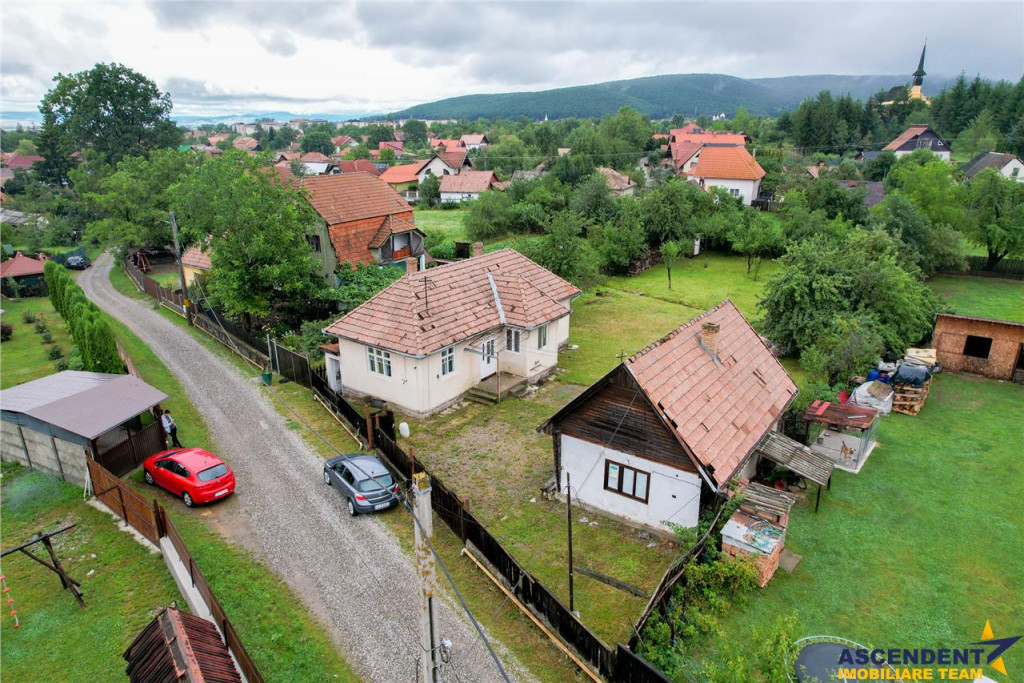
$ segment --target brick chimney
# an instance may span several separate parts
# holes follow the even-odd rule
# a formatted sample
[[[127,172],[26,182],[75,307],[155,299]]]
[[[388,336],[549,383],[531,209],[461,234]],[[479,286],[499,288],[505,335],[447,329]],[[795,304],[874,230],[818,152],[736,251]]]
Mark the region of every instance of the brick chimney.
[[[474,242],[473,245],[473,250],[472,255],[474,258],[484,255],[484,246],[482,242]]]
[[[418,272],[419,268],[419,261],[418,257],[408,257],[404,259],[406,267],[406,273],[413,273]]]
[[[701,337],[701,342],[706,349],[714,358],[718,358],[717,348],[718,338],[718,334],[720,330],[720,325],[712,322],[706,322],[702,324]]]

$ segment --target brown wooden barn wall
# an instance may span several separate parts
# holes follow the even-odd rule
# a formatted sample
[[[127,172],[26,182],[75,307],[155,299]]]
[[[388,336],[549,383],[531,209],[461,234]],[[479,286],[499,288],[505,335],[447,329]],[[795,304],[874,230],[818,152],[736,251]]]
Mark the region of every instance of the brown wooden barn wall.
[[[940,314],[937,318],[934,336],[935,346],[938,360],[945,371],[973,373],[1003,380],[1012,380],[1024,338],[1024,326],[994,321],[985,321],[946,316]],[[963,355],[964,348],[968,335],[992,338],[992,344],[988,359],[982,359]]]

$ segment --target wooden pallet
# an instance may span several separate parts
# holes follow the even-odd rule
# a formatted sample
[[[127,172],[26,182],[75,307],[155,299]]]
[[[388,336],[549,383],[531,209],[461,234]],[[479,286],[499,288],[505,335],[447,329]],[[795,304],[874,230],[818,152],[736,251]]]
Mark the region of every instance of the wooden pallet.
[[[898,385],[893,387],[895,392],[893,403],[893,411],[911,416],[915,416],[921,411],[930,389],[931,380],[929,380],[921,387],[914,387],[906,385]]]

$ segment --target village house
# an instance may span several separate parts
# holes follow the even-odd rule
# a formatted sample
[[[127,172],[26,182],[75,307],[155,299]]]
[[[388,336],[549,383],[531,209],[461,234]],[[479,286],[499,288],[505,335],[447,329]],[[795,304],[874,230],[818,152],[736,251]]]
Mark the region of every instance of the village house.
[[[940,313],[937,317],[933,336],[937,359],[945,371],[979,374],[995,379],[1024,384],[1024,323]]]
[[[458,203],[479,198],[480,194],[493,188],[501,189],[502,185],[493,171],[465,171],[457,175],[446,175],[441,178],[440,191],[440,202],[445,203]]]
[[[992,168],[1005,177],[1024,183],[1024,163],[1014,155],[1007,153],[986,152],[977,156],[961,168],[965,178],[969,180],[985,169]]]
[[[459,145],[459,140],[451,139],[434,138],[429,140],[430,148],[436,149],[455,150]]]
[[[625,360],[539,427],[553,438],[556,483],[562,493],[571,484],[574,501],[632,523],[667,531],[670,523],[689,528],[697,525],[700,511],[734,479],[749,476],[758,445],[774,428],[797,393],[796,385],[729,299]]]
[[[359,159],[355,160],[336,160],[335,163],[340,173],[351,173],[364,172],[369,173],[375,176],[380,176],[383,172],[378,166],[368,159]]]
[[[483,255],[482,243],[475,244],[473,258],[422,271],[412,266],[408,274],[325,329],[325,334],[338,336],[338,344],[325,347],[328,379],[333,390],[351,395],[381,399],[415,416],[427,415],[452,405],[472,390],[478,400],[496,401],[530,383],[542,380],[557,368],[559,349],[568,342],[571,302],[581,291],[510,248]]]
[[[465,150],[437,151],[430,159],[422,163],[417,173],[419,182],[423,182],[430,175],[441,177],[448,175],[457,175],[473,168],[472,164]]]
[[[489,142],[485,134],[463,134],[458,141],[458,146],[466,148],[467,150],[480,149],[489,145]]]
[[[907,130],[883,148],[883,151],[892,151],[897,158],[911,153],[919,149],[927,149],[940,158],[948,162],[951,160],[951,150],[948,144],[929,126],[925,124],[913,124]]]
[[[309,202],[325,222],[326,234],[332,250],[325,244],[320,244],[320,253],[333,252],[337,263],[402,264],[409,258],[417,259],[419,268],[425,267],[424,235],[415,227],[412,207],[382,179],[367,173],[346,173],[306,178],[301,179],[301,186],[306,190]]]
[[[239,137],[232,141],[232,144],[235,149],[243,151],[254,152],[262,151],[262,146],[257,139],[250,137]]]
[[[604,167],[598,167],[597,171],[605,177],[609,189],[614,197],[630,196],[634,194],[637,184],[626,175],[613,169]]]
[[[413,163],[391,166],[386,169],[379,177],[401,195],[406,202],[417,202],[419,197],[418,189],[420,169],[423,165],[422,161]]]
[[[46,258],[45,254],[38,254],[36,258],[30,258],[18,251],[10,258],[0,263],[0,288],[5,296],[11,297],[20,296],[46,296],[46,286],[44,278],[44,269]]]
[[[359,142],[353,138],[347,135],[340,135],[332,138],[332,142],[335,144],[335,153],[342,153],[352,147],[358,146]]]
[[[726,189],[732,196],[739,197],[744,204],[749,206],[758,195],[761,180],[766,173],[750,153],[742,146],[727,146],[705,145],[700,149],[698,161],[692,169],[682,174],[705,189],[718,188]]]
[[[34,155],[27,155],[14,152],[6,155],[3,161],[3,165],[12,171],[20,169],[26,171],[31,170],[34,164],[45,161],[44,156]]]
[[[212,265],[209,253],[202,250],[197,246],[192,246],[183,253],[181,257],[181,263],[186,287],[190,287],[195,278],[207,274],[211,270]]]

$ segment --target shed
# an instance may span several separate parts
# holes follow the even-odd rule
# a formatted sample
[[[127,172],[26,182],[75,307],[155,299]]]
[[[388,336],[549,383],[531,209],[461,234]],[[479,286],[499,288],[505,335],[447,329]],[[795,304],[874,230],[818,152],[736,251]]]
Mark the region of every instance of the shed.
[[[808,407],[803,416],[804,421],[821,423],[827,426],[811,446],[811,450],[827,457],[840,469],[855,473],[860,471],[876,444],[875,436],[879,415],[877,410],[861,406],[835,403],[817,400]]]
[[[129,375],[119,375],[68,370],[0,391],[0,418],[2,422],[2,442],[0,452],[3,461],[15,462],[49,473],[80,485],[85,485],[88,479],[86,453],[102,462],[101,456],[127,441],[124,425],[167,398],[166,394]],[[163,443],[159,427],[154,423],[157,442]]]
[[[938,359],[945,371],[979,374],[995,379],[1012,381],[1024,385],[1024,322],[1017,322],[948,314],[938,314],[933,337]]]
[[[174,607],[167,607],[139,634],[122,656],[128,662],[126,673],[132,683],[175,683],[179,681],[214,683],[234,683],[242,680],[231,654],[213,623],[201,618],[181,611]]]

